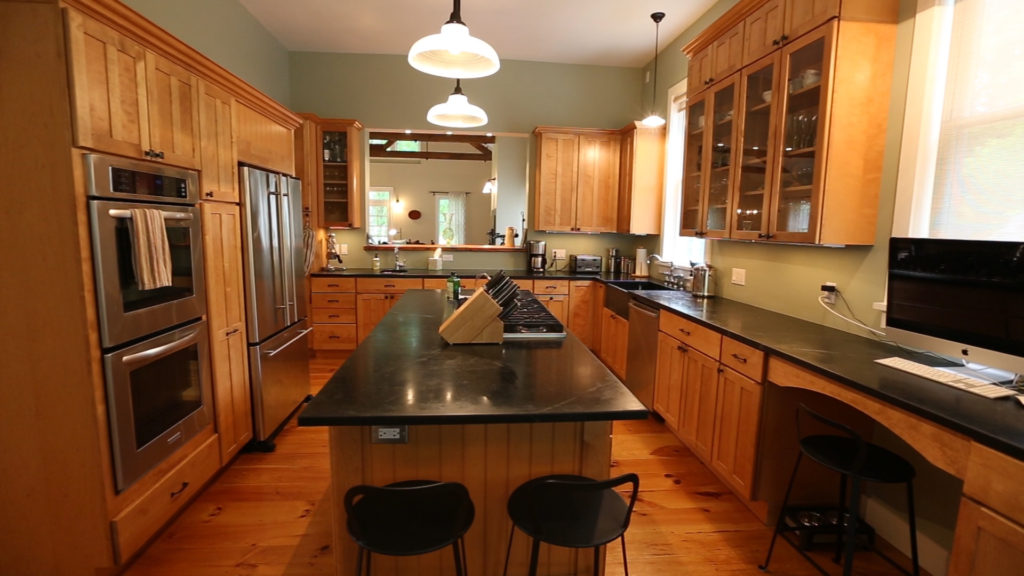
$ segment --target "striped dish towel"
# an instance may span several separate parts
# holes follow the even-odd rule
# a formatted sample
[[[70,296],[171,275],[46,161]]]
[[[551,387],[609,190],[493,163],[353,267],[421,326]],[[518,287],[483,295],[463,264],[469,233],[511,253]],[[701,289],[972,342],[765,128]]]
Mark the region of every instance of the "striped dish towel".
[[[304,262],[306,276],[311,273],[315,264],[317,248],[316,238],[316,234],[307,221],[304,227],[303,233],[304,249]]]
[[[149,290],[172,285],[172,263],[163,215],[161,211],[156,209],[131,209],[131,234],[134,270],[138,285],[141,290]]]

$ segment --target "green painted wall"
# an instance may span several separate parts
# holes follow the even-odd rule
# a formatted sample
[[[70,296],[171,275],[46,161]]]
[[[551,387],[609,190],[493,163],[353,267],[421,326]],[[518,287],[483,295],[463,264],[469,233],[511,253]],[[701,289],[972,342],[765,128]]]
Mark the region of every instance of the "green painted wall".
[[[288,52],[237,0],[123,0],[124,3],[264,93],[286,106],[290,106],[290,97]]]

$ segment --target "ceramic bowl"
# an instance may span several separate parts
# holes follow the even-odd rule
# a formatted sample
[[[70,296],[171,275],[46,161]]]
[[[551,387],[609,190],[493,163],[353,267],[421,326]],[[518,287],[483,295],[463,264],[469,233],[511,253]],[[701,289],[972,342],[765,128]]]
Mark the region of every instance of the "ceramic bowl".
[[[805,87],[810,86],[819,82],[820,80],[820,71],[813,69],[806,69],[802,74],[802,85]]]
[[[772,91],[771,90],[768,90],[763,92],[762,93],[761,95],[763,100],[766,103],[770,103],[772,95]]]

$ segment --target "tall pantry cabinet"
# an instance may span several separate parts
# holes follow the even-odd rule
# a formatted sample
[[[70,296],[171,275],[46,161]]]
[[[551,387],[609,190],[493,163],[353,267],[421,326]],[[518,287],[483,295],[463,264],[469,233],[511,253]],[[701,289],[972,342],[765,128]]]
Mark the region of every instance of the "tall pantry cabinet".
[[[11,356],[0,367],[5,396],[5,416],[0,423],[0,437],[17,440],[5,444],[0,469],[0,505],[7,530],[0,542],[5,573],[52,575],[115,575],[231,459],[250,434],[241,289],[241,257],[236,162],[269,158],[281,172],[294,173],[292,135],[299,118],[116,0],[40,0],[29,2],[0,2],[0,64],[5,73],[19,80],[6,86],[0,104],[4,158],[0,170],[7,185],[22,192],[7,197],[0,241],[10,248],[7,265],[18,272],[0,278],[0,297],[15,304],[5,309],[0,344]],[[122,491],[115,490],[82,155],[92,151],[200,170],[208,287],[215,422]]]

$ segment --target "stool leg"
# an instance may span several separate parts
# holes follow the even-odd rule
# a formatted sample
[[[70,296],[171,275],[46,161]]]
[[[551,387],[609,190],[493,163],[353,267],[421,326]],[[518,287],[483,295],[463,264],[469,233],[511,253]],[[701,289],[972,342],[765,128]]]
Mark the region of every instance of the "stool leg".
[[[778,535],[784,524],[785,518],[785,512],[798,469],[802,458],[802,452],[799,453],[789,480],[780,512],[770,543],[764,563],[758,568],[766,571],[770,561],[775,543]]]
[[[916,532],[916,523],[912,480],[907,482],[908,511],[910,536],[912,567],[912,572],[914,576],[919,576],[919,563]]]
[[[595,546],[593,549],[593,576],[600,576],[600,546]]]
[[[847,478],[845,474],[841,474],[839,482],[839,503],[838,518],[839,524],[837,532],[837,540],[835,554],[833,560],[834,563],[838,564],[842,557],[844,539],[841,524],[843,516],[847,511],[846,502],[846,488]]]
[[[459,540],[457,538],[452,544],[453,553],[455,566],[456,576],[464,576],[463,564],[462,560],[462,556],[460,552]]]
[[[624,534],[620,536],[622,549],[623,567],[624,571],[624,576],[629,576],[628,570],[628,566],[626,554],[626,547]]]
[[[535,538],[532,541],[531,555],[529,569],[529,576],[536,576],[537,572],[538,564],[539,551],[540,541]]]
[[[854,475],[851,479],[851,494],[848,508],[849,518],[846,535],[845,552],[843,571],[843,576],[850,576],[852,573],[853,560],[856,544],[856,535],[858,520],[859,499],[861,488],[861,480]]]
[[[362,576],[362,564],[363,560],[364,550],[361,546],[358,546],[357,553],[356,576]]]
[[[509,541],[507,546],[506,557],[503,572],[503,576],[507,576],[510,555],[514,534],[515,530],[515,526],[513,525],[510,531]]]

